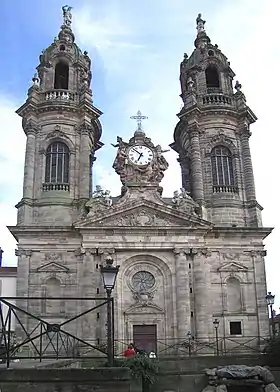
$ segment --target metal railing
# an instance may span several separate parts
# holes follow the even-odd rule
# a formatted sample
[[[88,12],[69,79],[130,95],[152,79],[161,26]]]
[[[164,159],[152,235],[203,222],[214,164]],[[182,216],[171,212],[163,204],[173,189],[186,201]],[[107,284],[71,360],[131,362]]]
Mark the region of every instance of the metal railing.
[[[113,315],[113,298],[52,298],[44,297],[40,298],[34,297],[0,297],[0,359],[9,367],[12,360],[36,359],[40,361],[44,359],[72,359],[79,358],[84,355],[91,358],[108,357],[107,344],[97,344],[97,341],[92,339],[92,332],[96,325],[97,315],[93,312],[103,307],[110,308]],[[63,306],[76,300],[76,304],[73,303],[73,309],[83,309],[79,313],[67,311],[61,309],[63,300]],[[58,311],[47,314],[46,309],[46,301],[59,304],[57,307]],[[114,341],[114,335],[111,340]]]
[[[218,356],[245,355],[264,354],[271,340],[271,338],[267,336],[263,337],[257,336],[227,336],[225,337],[219,337],[217,340],[215,337],[199,338],[195,338],[195,337],[183,339],[167,338],[160,339],[160,338],[153,342],[153,346],[151,351],[154,351],[158,357],[171,356],[181,357],[202,356]],[[115,339],[115,351],[117,356],[121,356],[124,350],[131,341],[127,340]],[[140,344],[139,346],[140,350],[142,348]],[[146,353],[149,354],[148,350]]]

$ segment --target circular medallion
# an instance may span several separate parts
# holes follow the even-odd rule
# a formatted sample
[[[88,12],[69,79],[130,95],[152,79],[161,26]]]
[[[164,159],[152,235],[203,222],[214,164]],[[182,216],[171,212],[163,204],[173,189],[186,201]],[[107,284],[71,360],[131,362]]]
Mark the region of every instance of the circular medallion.
[[[145,166],[149,164],[152,160],[153,158],[153,154],[152,150],[148,147],[143,145],[136,145],[134,146],[133,146],[129,149],[128,154],[130,160],[133,164],[141,166]]]
[[[135,291],[139,292],[148,291],[152,289],[155,284],[155,279],[153,275],[149,272],[145,271],[140,271],[136,273],[135,273],[132,278],[132,285]]]

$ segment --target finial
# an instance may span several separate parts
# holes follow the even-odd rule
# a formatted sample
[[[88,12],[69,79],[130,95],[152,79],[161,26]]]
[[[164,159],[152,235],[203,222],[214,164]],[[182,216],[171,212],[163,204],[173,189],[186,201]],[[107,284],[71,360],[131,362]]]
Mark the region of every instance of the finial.
[[[197,32],[198,34],[202,32],[205,32],[204,24],[207,22],[202,19],[202,15],[203,14],[199,13],[197,18],[196,20],[197,28]]]
[[[131,116],[130,119],[135,119],[137,122],[137,128],[136,132],[143,132],[142,124],[142,120],[147,119],[149,118],[147,116],[143,116],[140,110],[139,109],[136,116]]]
[[[69,28],[71,28],[72,19],[72,15],[71,11],[73,8],[73,7],[66,5],[62,7],[63,15],[63,25]]]
[[[235,84],[235,87],[234,87],[238,93],[239,91],[240,93],[242,86],[238,80],[237,80]]]
[[[39,80],[37,72],[35,72],[33,78],[32,77],[33,86],[38,86],[39,84]]]

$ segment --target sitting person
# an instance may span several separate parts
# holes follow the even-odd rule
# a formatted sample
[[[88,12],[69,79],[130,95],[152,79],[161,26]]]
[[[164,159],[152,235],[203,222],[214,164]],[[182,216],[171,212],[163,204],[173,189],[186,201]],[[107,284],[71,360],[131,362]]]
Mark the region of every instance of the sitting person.
[[[123,354],[125,358],[131,358],[135,356],[136,352],[133,346],[133,344],[129,344],[127,348],[124,352]]]

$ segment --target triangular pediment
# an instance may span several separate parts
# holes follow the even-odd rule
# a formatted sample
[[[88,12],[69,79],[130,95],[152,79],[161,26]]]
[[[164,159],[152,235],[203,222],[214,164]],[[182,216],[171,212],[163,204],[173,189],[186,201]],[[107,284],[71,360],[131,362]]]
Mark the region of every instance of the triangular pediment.
[[[248,271],[248,268],[236,262],[228,262],[219,267],[218,270],[220,272],[244,272]]]
[[[76,223],[76,227],[124,227],[191,227],[209,228],[212,224],[200,218],[195,214],[186,213],[186,212],[178,210],[168,205],[158,204],[154,202],[146,200],[142,200],[142,201],[130,203],[116,207],[108,208],[95,215],[86,217],[82,220]]]
[[[69,271],[70,270],[66,267],[58,263],[54,262],[50,262],[46,264],[37,268],[37,272],[63,272],[65,273]]]
[[[162,308],[154,304],[149,304],[145,305],[141,304],[137,304],[129,307],[124,313],[127,314],[163,314],[164,312]]]

